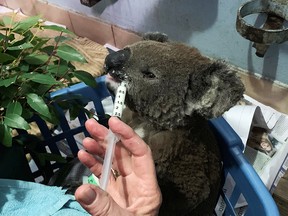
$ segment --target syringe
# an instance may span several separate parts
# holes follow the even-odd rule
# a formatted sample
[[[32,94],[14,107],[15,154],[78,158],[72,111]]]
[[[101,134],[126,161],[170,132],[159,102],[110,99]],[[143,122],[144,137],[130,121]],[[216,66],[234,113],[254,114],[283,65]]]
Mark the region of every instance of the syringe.
[[[112,164],[115,148],[116,143],[119,141],[119,138],[109,129],[107,136],[105,138],[104,142],[105,142],[107,146],[106,150],[102,169],[102,173],[100,179],[100,187],[104,190],[106,190],[109,180],[111,174],[111,170]],[[122,115],[123,108],[126,94],[126,84],[125,82],[121,82],[121,83],[117,90],[115,99],[113,112],[112,115],[120,118]]]

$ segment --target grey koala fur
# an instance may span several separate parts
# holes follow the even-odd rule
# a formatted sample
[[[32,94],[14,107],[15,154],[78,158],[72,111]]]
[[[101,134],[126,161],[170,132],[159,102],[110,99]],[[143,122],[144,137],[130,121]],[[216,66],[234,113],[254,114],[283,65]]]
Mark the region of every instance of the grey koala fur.
[[[151,148],[155,163],[158,181],[163,197],[163,202],[160,209],[159,215],[211,215],[215,206],[220,188],[221,176],[221,158],[216,140],[208,125],[208,119],[218,117],[240,100],[244,91],[243,85],[239,78],[230,70],[224,62],[212,60],[201,55],[197,49],[183,44],[169,41],[167,36],[157,33],[144,35],[144,40],[126,47],[122,50],[111,54],[106,57],[105,64],[106,71],[110,74],[114,81],[119,82],[123,81],[127,82],[127,93],[125,101],[127,106],[123,113],[122,120],[132,127],[144,140]]]

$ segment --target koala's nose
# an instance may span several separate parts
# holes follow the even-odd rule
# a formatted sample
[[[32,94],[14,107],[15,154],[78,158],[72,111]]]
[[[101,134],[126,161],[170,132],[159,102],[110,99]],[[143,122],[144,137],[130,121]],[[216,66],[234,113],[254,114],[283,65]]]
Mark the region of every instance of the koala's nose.
[[[105,64],[104,69],[105,67],[106,72],[108,72],[113,69],[116,70],[121,70],[121,69],[125,63],[128,59],[130,55],[130,50],[128,49],[124,49],[116,52],[110,53],[110,54],[106,56],[105,60]]]

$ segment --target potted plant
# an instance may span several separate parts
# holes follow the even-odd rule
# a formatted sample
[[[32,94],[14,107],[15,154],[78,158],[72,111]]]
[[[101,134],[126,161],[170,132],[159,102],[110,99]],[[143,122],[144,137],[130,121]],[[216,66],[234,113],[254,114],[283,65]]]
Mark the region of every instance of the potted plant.
[[[0,142],[4,145],[9,147],[12,143],[12,129],[15,128],[27,130],[30,128],[27,119],[31,118],[35,113],[45,120],[53,123],[57,122],[57,117],[53,112],[53,106],[51,106],[51,101],[47,100],[49,92],[66,86],[74,83],[72,78],[76,78],[95,88],[96,83],[93,77],[88,72],[76,70],[71,62],[76,61],[85,63],[86,61],[82,54],[64,42],[72,38],[73,33],[62,27],[54,25],[45,25],[39,16],[30,17],[18,22],[14,22],[13,17],[4,16],[0,24],[0,115]],[[36,34],[46,29],[58,31],[59,35],[54,38],[41,37]],[[53,39],[54,43],[50,44]]]
[[[81,70],[77,70],[71,63],[75,61],[85,63],[86,61],[82,54],[72,47],[65,43],[75,35],[65,28],[55,25],[45,25],[39,16],[28,17],[20,21],[15,21],[15,16],[11,16],[4,16],[0,22],[0,145],[7,147],[12,147],[13,129],[30,130],[29,120],[32,116],[36,115],[48,122],[57,124],[58,120],[53,103],[48,96],[50,92],[70,85],[75,83],[74,78],[81,81],[90,86],[95,87],[96,83],[92,75],[87,72]],[[39,34],[47,30],[49,31],[58,32],[57,36],[50,38]]]

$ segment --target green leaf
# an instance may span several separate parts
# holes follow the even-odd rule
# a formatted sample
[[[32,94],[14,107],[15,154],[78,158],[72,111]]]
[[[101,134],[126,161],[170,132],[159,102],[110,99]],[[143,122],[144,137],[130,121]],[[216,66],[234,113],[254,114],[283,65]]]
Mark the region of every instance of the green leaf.
[[[11,66],[16,67],[20,64],[20,61],[17,61],[19,58],[19,60],[23,57],[22,56],[20,57],[22,50],[12,50],[14,51],[10,50],[7,50],[6,54],[8,54],[14,57],[15,59],[13,63],[12,65],[11,63]],[[7,62],[4,64],[8,64],[11,62]]]
[[[18,92],[17,92],[19,88],[19,87],[15,85],[12,85],[8,87],[0,87],[0,92],[5,92],[5,94],[0,94],[1,100],[1,106],[6,107],[7,107],[10,101],[15,97]]]
[[[12,137],[11,128],[10,128],[5,124],[0,124],[0,144],[2,144],[7,147],[11,147],[12,145]]]
[[[38,90],[36,91],[32,91],[29,93],[36,92],[37,92],[38,95],[42,95],[46,94],[50,90],[52,86],[53,86],[55,85],[44,84],[34,83],[37,84],[37,87],[33,88]]]
[[[15,39],[15,35],[14,34],[10,34],[8,37],[8,38],[9,41],[13,41]]]
[[[75,34],[67,29],[60,26],[54,25],[44,25],[40,27],[44,29],[48,29],[52,30],[66,33],[70,34],[75,35]]]
[[[40,40],[35,46],[34,44],[33,52],[38,50],[42,48],[42,46],[46,44],[49,40],[50,39],[44,39]]]
[[[9,114],[14,114],[12,113],[19,115],[23,114],[22,113],[22,107],[20,103],[16,101],[14,102],[10,102],[7,107],[6,111],[6,115]]]
[[[77,104],[84,105],[83,107],[87,105],[88,104],[80,104],[81,99],[83,99],[83,95],[79,94],[74,94],[74,93],[72,94],[66,94],[60,95],[53,97],[53,102],[54,102],[61,106],[62,109],[69,109],[73,106]]]
[[[30,41],[31,43],[31,41],[35,36],[31,30],[32,29],[34,28],[32,26],[31,29],[27,30],[26,31],[21,33],[24,37],[26,40],[26,41]]]
[[[70,37],[60,36],[56,36],[54,39],[56,43],[58,42],[62,42],[71,40],[71,38]]]
[[[39,22],[40,16],[31,16],[33,17],[29,17],[25,19],[14,24],[13,29],[12,27],[12,31],[19,32],[21,33],[26,31],[30,29],[31,27],[36,26]]]
[[[77,106],[73,106],[69,109],[70,119],[72,120],[76,119],[80,113],[84,108],[81,106],[75,105]]]
[[[20,69],[21,72],[28,72],[29,70],[29,64],[23,64],[25,63],[21,64]]]
[[[26,80],[20,79],[16,81],[18,81],[18,83],[21,83],[21,88],[19,89],[18,87],[17,91],[17,95],[22,97],[29,93],[33,92],[37,92],[38,94],[37,88],[32,85],[37,83],[31,82],[27,82]]]
[[[39,115],[42,119],[55,125],[58,125],[59,123],[59,118],[58,111],[52,106],[48,107],[50,108],[49,111],[50,109],[51,116],[47,117],[40,114]]]
[[[7,87],[15,83],[17,79],[16,75],[15,77],[9,78],[10,79],[0,80],[0,88],[2,86]]]
[[[48,54],[49,56],[52,55],[52,54],[54,50],[54,46],[49,45],[51,46],[46,46],[41,49],[41,51]]]
[[[47,69],[49,73],[53,74],[54,76],[61,77],[68,72],[69,69],[67,65],[48,65],[46,69]]]
[[[26,74],[21,75],[21,78],[26,78],[31,81],[38,83],[50,85],[59,84],[62,83],[57,81],[51,76],[52,75],[46,74],[30,73],[26,73]]]
[[[14,23],[12,19],[12,17],[8,16],[4,16],[2,19],[5,27],[11,27]]]
[[[30,109],[24,109],[22,114],[23,118],[28,119],[32,118],[34,114],[33,111],[32,113]]]
[[[31,94],[27,94],[27,102],[32,109],[39,113],[39,114],[44,116],[48,118],[51,118],[51,114],[48,107],[45,102],[41,97],[34,93],[29,93]]]
[[[10,97],[6,97],[6,95],[1,97],[5,97],[5,99],[2,99],[1,102],[1,106],[6,108],[10,102],[11,100],[11,98]],[[0,92],[4,90],[0,88]]]
[[[95,78],[89,73],[85,71],[79,70],[77,71],[72,72],[74,76],[83,82],[87,85],[93,88],[95,88],[97,85]]]
[[[88,117],[89,118],[93,118],[94,114],[90,112],[90,111],[85,108],[83,108],[85,113]],[[105,116],[105,118],[106,118],[106,117]]]
[[[7,50],[21,50],[28,49],[34,47],[33,44],[29,43],[23,43],[23,44],[16,46],[7,47]]]
[[[84,56],[77,51],[77,50],[72,47],[68,45],[64,44],[64,45],[59,46],[57,50],[57,55],[61,58],[67,61],[74,61],[86,63],[87,62]]]
[[[24,118],[17,114],[15,114],[9,113],[11,114],[6,114],[4,117],[4,123],[8,126],[12,128],[16,128],[26,130],[30,129],[30,127],[28,123]]]
[[[3,64],[1,63],[6,63],[6,62],[15,60],[15,57],[11,55],[4,53],[0,53],[0,63]]]
[[[39,65],[43,64],[47,62],[49,58],[49,56],[45,54],[41,54],[33,53],[29,55],[28,55],[24,58],[24,62],[25,61],[29,64],[35,65]]]
[[[7,36],[1,33],[0,34],[0,40],[7,39]]]

